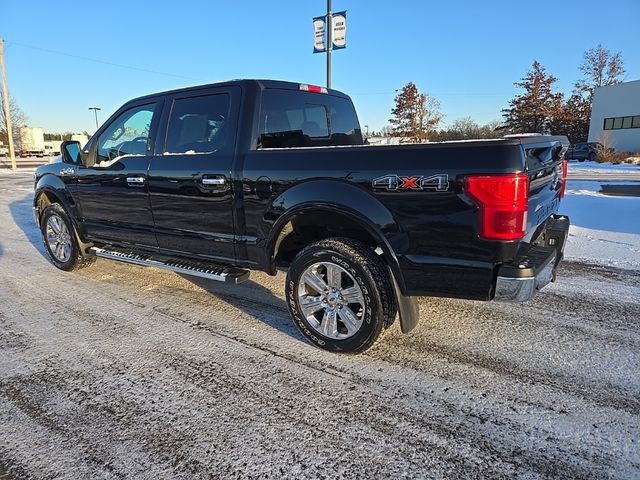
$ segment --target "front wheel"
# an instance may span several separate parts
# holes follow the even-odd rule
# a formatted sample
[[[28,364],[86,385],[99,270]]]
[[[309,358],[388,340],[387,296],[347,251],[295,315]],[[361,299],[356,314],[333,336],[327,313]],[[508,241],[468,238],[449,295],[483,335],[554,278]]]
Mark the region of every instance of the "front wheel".
[[[316,346],[329,351],[351,353],[363,352],[374,343],[384,327],[390,325],[394,320],[397,308],[388,271],[383,261],[366,244],[350,239],[337,238],[324,240],[309,245],[296,256],[288,271],[285,289],[289,310],[299,330]]]
[[[46,251],[51,261],[57,268],[68,271],[88,266],[94,262],[94,257],[87,257],[83,256],[78,246],[73,225],[68,215],[64,209],[60,204],[54,203],[45,209],[40,218],[40,224],[43,241]]]

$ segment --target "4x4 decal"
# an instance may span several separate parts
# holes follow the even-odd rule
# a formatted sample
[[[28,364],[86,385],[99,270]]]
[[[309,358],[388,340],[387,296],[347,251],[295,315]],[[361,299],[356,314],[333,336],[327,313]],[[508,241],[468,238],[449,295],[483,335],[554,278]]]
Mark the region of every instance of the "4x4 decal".
[[[449,187],[448,174],[438,174],[430,176],[409,176],[385,175],[377,178],[372,181],[373,188],[384,189],[391,191],[404,190],[417,190],[446,191]]]

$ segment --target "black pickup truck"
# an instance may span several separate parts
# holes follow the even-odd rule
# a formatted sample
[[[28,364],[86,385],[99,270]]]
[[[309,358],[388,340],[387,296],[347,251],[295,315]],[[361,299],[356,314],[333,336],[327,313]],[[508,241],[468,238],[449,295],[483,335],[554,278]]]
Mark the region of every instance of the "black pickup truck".
[[[251,269],[275,275],[278,269],[287,269],[286,298],[292,317],[303,334],[315,345],[331,351],[355,352],[367,349],[398,315],[404,333],[414,329],[419,316],[415,296],[439,296],[481,300],[524,301],[553,279],[562,255],[570,221],[557,213],[566,180],[566,138],[540,135],[506,139],[391,146],[366,146],[353,105],[344,93],[310,85],[278,81],[238,80],[159,93],[131,100],[110,117],[82,149],[77,142],[63,142],[61,162],[40,166],[35,173],[34,215],[53,265],[67,271],[91,264],[97,257],[169,269],[184,274],[237,283],[247,279]]]

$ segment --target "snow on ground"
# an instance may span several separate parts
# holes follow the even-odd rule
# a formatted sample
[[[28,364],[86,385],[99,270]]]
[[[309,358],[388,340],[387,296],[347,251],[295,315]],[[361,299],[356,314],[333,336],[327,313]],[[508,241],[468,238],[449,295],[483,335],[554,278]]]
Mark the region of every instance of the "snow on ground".
[[[555,282],[524,304],[419,297],[421,317],[415,330],[404,336],[396,322],[369,351],[358,355],[329,354],[308,344],[290,319],[284,295],[284,272],[274,277],[254,271],[249,281],[234,285],[100,259],[91,267],[74,272],[59,271],[47,261],[39,230],[32,220],[31,175],[0,176],[0,479],[83,479],[300,478],[604,479],[640,479],[640,273],[564,261]],[[567,203],[592,199],[610,203],[613,198],[570,194]]]
[[[640,268],[640,197],[627,197],[606,195],[599,193],[602,182],[594,181],[568,181],[566,197],[562,201],[560,212],[571,218],[571,228],[565,252],[566,258],[611,266],[636,269]]]
[[[593,172],[604,173],[637,172],[640,172],[640,165],[628,164],[622,164],[602,163],[586,161],[585,162],[569,161],[568,164],[568,174],[577,173],[589,173]]]

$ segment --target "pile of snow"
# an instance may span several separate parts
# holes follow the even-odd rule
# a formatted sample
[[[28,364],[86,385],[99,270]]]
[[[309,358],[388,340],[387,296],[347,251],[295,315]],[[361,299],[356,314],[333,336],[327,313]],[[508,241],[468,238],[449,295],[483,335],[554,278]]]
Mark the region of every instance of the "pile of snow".
[[[602,181],[568,181],[567,194],[561,204],[560,213],[568,215],[571,221],[571,228],[565,251],[566,258],[622,268],[640,269],[640,197],[610,196],[599,193]]]

